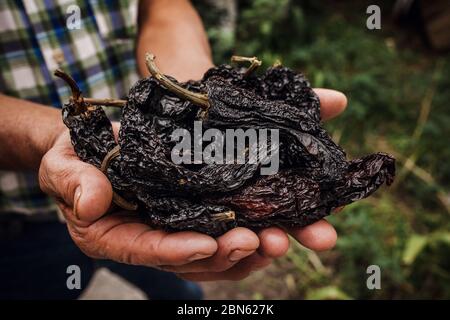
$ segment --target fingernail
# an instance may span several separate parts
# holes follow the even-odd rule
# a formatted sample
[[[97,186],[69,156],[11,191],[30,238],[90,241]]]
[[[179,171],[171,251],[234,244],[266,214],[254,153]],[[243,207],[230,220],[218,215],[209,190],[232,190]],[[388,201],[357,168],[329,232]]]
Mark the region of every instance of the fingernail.
[[[188,261],[194,261],[204,259],[209,257],[212,255],[208,254],[197,253],[188,258]]]
[[[78,204],[79,200],[81,197],[81,186],[78,186],[75,191],[74,198],[73,212],[76,218],[79,219],[78,214]]]
[[[230,253],[228,257],[231,262],[236,262],[250,255],[256,251],[254,250],[244,250],[236,249]]]

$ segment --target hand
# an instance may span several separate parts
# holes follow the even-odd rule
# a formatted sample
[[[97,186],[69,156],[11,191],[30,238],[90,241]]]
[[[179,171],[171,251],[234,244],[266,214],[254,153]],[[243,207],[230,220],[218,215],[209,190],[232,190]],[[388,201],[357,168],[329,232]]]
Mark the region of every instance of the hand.
[[[221,272],[205,272],[199,273],[197,269],[189,269],[184,266],[177,269],[187,273],[178,275],[185,279],[195,281],[226,280],[240,280],[246,277],[252,272],[269,265],[273,259],[283,256],[287,251],[289,247],[289,242],[288,233],[300,243],[311,250],[318,251],[328,250],[334,247],[337,239],[337,234],[333,226],[324,219],[303,228],[297,228],[291,229],[287,232],[277,227],[270,227],[259,232],[256,240],[256,234],[251,235],[254,243],[259,242],[259,246],[257,250],[233,266],[226,270]],[[321,116],[322,120],[326,121],[335,117],[344,111],[347,105],[347,99],[345,95],[338,91],[326,89],[315,89],[316,94],[319,96],[321,104]],[[250,240],[250,231],[247,229],[247,236]],[[236,231],[236,241],[239,239]]]
[[[112,201],[112,187],[105,175],[95,167],[79,160],[72,147],[67,129],[55,141],[54,145],[43,157],[39,172],[41,188],[55,197],[66,218],[69,232],[75,242],[85,254],[94,258],[105,258],[129,264],[151,266],[178,273],[185,279],[201,281],[226,279],[237,280],[244,278],[251,272],[269,265],[272,260],[285,254],[289,245],[289,240],[285,231],[275,227],[265,229],[257,234],[245,228],[236,228],[215,239],[203,234],[192,232],[167,233],[160,230],[154,230],[139,221],[134,213],[122,212],[104,216]],[[334,246],[336,239],[336,233],[333,227],[324,220],[303,228],[293,229],[288,232],[301,243],[312,250],[325,250]],[[322,105],[322,118],[326,120],[338,115],[346,107],[346,99],[344,95],[335,91],[323,89],[317,89]]]
[[[141,222],[136,213],[122,211],[109,215],[105,215],[110,206],[112,199],[112,187],[106,176],[95,167],[80,160],[75,153],[71,144],[68,129],[57,137],[53,145],[42,159],[39,171],[40,184],[43,191],[55,197],[66,219],[69,232],[73,240],[85,254],[94,258],[105,258],[129,264],[149,266],[177,272],[220,272],[228,269],[246,256],[255,252],[259,245],[259,238],[251,231],[244,228],[237,228],[216,239],[196,232],[180,232],[171,234],[160,230],[154,230]],[[115,123],[115,132],[119,130]]]

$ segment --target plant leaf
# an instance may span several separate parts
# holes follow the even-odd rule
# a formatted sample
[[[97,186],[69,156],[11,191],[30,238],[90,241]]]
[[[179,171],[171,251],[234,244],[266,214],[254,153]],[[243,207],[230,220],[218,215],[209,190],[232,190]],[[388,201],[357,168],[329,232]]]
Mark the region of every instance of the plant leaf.
[[[408,240],[405,248],[403,254],[403,263],[407,265],[411,265],[415,260],[428,243],[428,237],[416,234],[413,234]]]
[[[327,287],[320,288],[318,289],[314,289],[309,292],[308,293],[306,297],[309,300],[348,300],[353,299],[336,286],[329,286]]]

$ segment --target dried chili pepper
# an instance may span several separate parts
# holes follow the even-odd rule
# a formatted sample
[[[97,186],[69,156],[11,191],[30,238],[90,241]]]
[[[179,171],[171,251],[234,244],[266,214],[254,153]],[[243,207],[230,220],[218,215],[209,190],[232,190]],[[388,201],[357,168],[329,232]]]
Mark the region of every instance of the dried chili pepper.
[[[233,57],[234,62],[251,62],[250,68],[246,69],[223,65],[208,70],[202,80],[179,83],[174,79],[159,72],[155,64],[153,55],[148,54],[146,60],[152,76],[139,81],[131,88],[126,100],[103,100],[83,98],[75,82],[61,70],[56,73],[72,87],[73,98],[63,106],[63,119],[70,132],[75,151],[82,160],[102,169],[111,181],[114,191],[114,202],[124,209],[137,211],[149,225],[168,230],[194,230],[217,236],[236,226],[259,228],[273,225],[286,226],[305,226],[329,215],[332,210],[369,196],[384,183],[391,184],[395,175],[395,159],[387,154],[379,153],[348,161],[342,148],[335,144],[320,124],[320,102],[304,76],[282,66],[274,66],[258,77],[253,71],[262,63],[255,58]],[[192,131],[194,121],[202,121],[202,129],[215,128],[223,132],[228,129],[256,129],[267,128],[279,130],[279,146],[280,170],[276,175],[262,176],[259,171],[263,161],[227,164],[175,164],[171,159],[171,151],[175,143],[170,135],[177,129]],[[123,106],[118,142],[115,141],[111,124],[101,106]]]

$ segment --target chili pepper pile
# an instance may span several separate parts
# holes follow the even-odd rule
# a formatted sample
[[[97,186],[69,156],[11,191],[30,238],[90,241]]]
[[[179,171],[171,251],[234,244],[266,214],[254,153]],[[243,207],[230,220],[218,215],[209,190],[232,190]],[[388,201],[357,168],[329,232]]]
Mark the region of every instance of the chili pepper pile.
[[[131,89],[126,100],[101,100],[84,98],[74,80],[60,70],[55,74],[64,79],[72,89],[72,98],[63,108],[63,121],[69,129],[73,146],[80,159],[101,169],[110,180],[114,191],[113,201],[123,209],[136,211],[149,225],[171,231],[193,230],[217,236],[236,226],[242,226],[254,229],[275,225],[288,227],[308,225],[328,215],[335,209],[369,196],[383,184],[392,184],[395,173],[395,158],[383,153],[377,153],[353,160],[346,160],[345,152],[333,141],[320,123],[320,102],[304,76],[280,65],[269,68],[261,76],[252,72],[261,63],[255,58],[235,57],[234,61],[249,61],[252,65],[247,69],[223,65],[209,69],[201,80],[182,83],[160,73],[156,67],[153,55],[147,54],[147,65],[152,76],[138,81]],[[203,163],[175,164],[171,159],[171,152],[176,142],[171,138],[175,129],[185,129],[192,132],[194,121],[202,121],[203,129],[214,128],[224,132],[228,129],[279,129],[278,153],[280,170],[274,175],[260,175],[263,158],[253,162],[225,164]],[[123,106],[118,142],[114,137],[112,126],[101,106]]]

